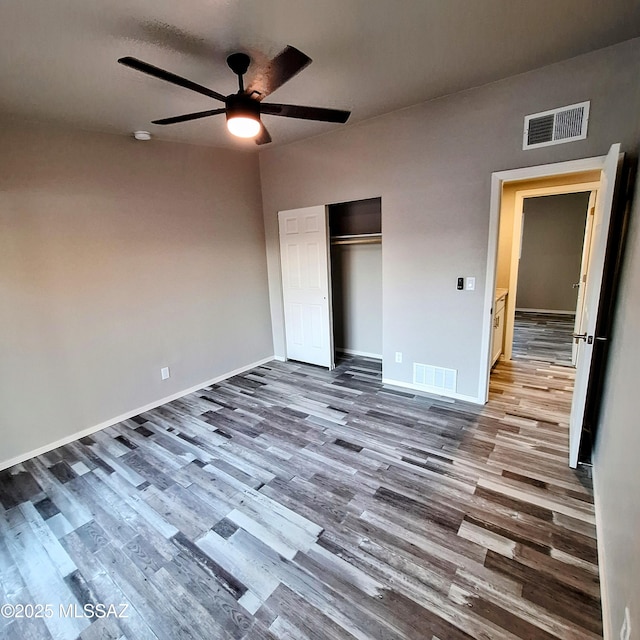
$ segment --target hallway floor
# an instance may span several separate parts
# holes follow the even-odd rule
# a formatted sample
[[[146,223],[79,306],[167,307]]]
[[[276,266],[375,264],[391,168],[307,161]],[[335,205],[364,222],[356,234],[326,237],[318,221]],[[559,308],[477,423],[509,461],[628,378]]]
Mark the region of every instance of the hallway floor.
[[[576,315],[534,313],[516,311],[515,318],[513,348],[512,357],[519,360],[551,362],[571,366],[572,337]]]

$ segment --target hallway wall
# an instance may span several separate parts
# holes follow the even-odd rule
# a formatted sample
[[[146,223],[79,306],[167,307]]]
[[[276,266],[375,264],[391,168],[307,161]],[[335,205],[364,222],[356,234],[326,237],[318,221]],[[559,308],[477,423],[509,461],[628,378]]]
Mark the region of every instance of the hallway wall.
[[[576,313],[578,290],[572,286],[579,281],[586,218],[589,196],[589,192],[538,197],[525,199],[521,253],[519,265],[516,304],[516,309]]]
[[[632,210],[615,318],[594,457],[594,490],[596,502],[602,586],[605,616],[606,638],[617,639],[623,621],[625,606],[629,606],[633,638],[640,628],[640,475],[638,468],[640,449],[640,421],[638,417],[638,382],[640,378],[640,340],[638,333],[640,318],[640,181],[638,181]]]

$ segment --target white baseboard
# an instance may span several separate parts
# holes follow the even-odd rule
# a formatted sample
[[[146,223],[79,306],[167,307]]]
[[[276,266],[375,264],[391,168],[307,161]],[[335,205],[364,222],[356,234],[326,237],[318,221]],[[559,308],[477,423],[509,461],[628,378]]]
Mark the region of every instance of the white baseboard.
[[[514,310],[518,312],[531,313],[551,314],[556,315],[576,315],[576,310],[571,311],[563,310],[543,309],[525,308],[517,308]]]
[[[482,399],[475,397],[448,391],[438,388],[433,388],[387,378],[382,379],[383,384],[393,387],[398,387],[404,389],[409,389],[420,394],[421,394],[443,398],[450,398],[476,404],[484,405],[486,403]]]
[[[594,506],[596,526],[596,535],[598,562],[598,568],[600,587],[602,619],[603,619],[603,640],[614,640],[615,636],[612,627],[611,612],[609,594],[607,586],[607,568],[603,537],[602,533],[604,530],[602,519],[601,511],[599,507],[600,502],[597,490],[596,475],[596,464],[597,460],[594,460],[594,464],[592,468],[592,480],[594,495]]]
[[[382,360],[382,354],[379,354],[361,351],[351,349],[343,348],[336,348],[336,352],[344,353],[348,355],[351,355],[372,358]]]
[[[127,412],[96,425],[87,428],[60,439],[37,448],[33,450],[10,459],[0,462],[0,470],[3,470],[37,456],[41,455],[59,447],[70,443],[145,412],[151,410],[216,383],[244,372],[273,360],[273,355],[229,372],[228,372],[184,390],[175,393],[146,405]]]

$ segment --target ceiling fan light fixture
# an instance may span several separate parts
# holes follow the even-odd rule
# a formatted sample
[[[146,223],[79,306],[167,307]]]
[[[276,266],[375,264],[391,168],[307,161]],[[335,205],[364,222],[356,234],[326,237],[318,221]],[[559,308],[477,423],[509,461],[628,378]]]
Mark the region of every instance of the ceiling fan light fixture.
[[[259,134],[261,129],[260,114],[260,106],[258,101],[241,94],[235,94],[227,97],[226,102],[226,109],[227,127],[230,133],[238,137],[245,138],[254,138]]]
[[[235,116],[227,119],[227,127],[230,133],[238,137],[245,138],[253,138],[257,136],[261,128],[261,123],[253,117],[241,116]]]

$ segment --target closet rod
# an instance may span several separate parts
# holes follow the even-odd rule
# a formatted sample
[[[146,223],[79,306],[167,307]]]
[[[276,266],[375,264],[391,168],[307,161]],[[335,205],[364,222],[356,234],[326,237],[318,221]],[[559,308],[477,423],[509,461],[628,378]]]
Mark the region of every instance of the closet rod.
[[[382,242],[382,233],[375,233],[373,234],[359,234],[340,236],[335,236],[331,238],[331,244],[334,245],[367,244],[378,244]]]
[[[369,238],[356,239],[334,240],[331,241],[331,245],[344,245],[367,244],[381,244],[382,240],[379,236],[376,238]]]

